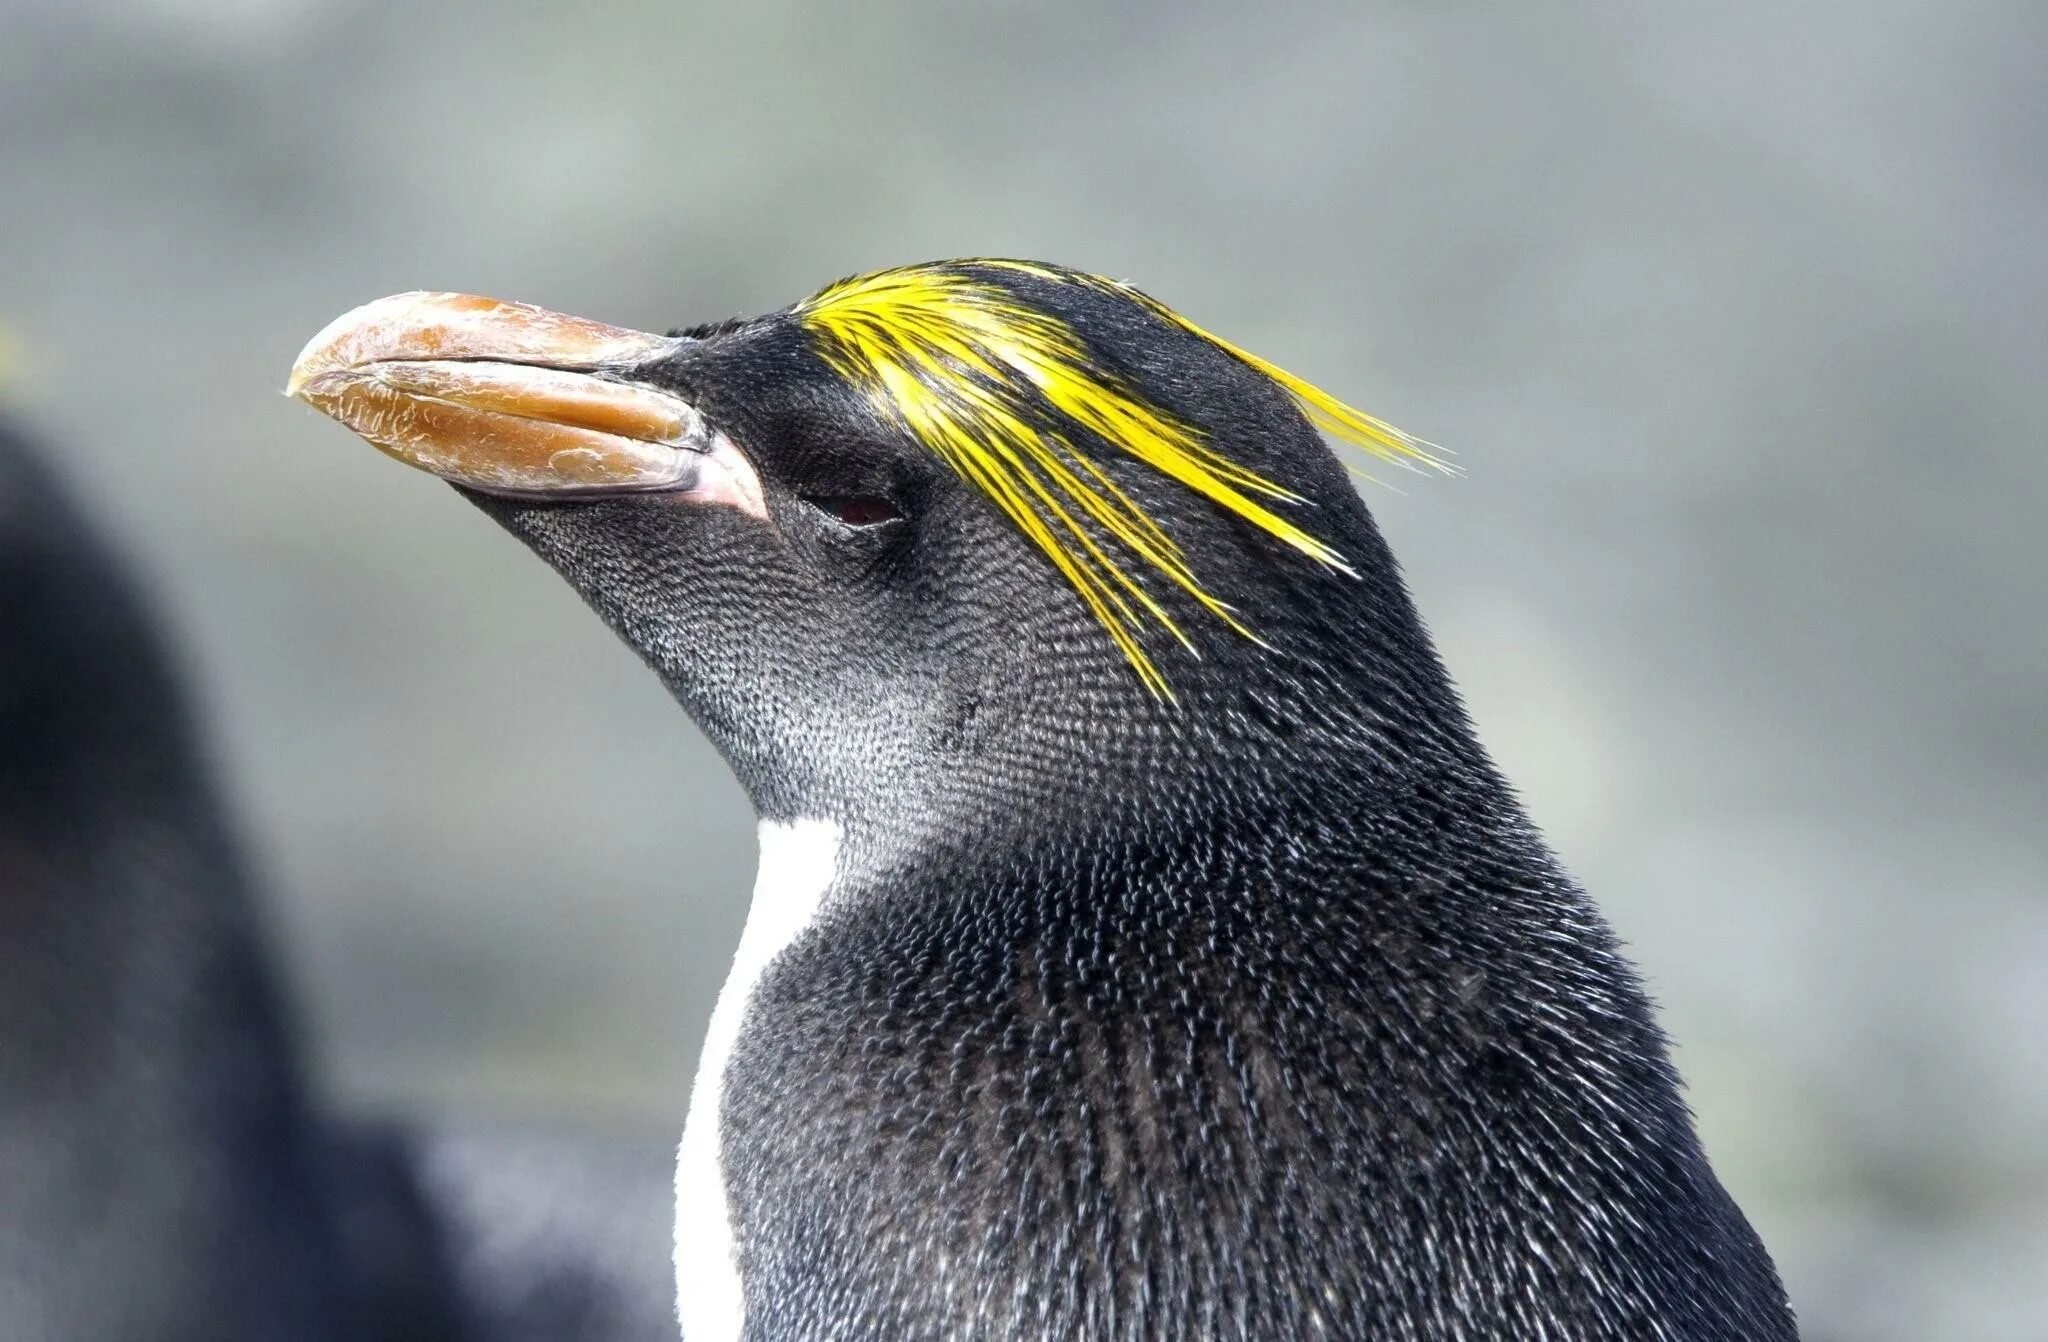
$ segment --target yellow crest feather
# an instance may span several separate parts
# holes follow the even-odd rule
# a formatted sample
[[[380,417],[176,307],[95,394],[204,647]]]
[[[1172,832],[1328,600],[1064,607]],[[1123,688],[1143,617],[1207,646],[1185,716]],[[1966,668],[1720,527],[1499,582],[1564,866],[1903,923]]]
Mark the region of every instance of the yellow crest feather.
[[[834,284],[794,309],[830,366],[988,498],[1043,551],[1105,629],[1149,690],[1171,699],[1170,686],[1144,647],[1143,632],[1153,624],[1192,648],[1186,633],[1125,565],[1131,559],[1161,575],[1242,636],[1258,640],[1233,609],[1204,588],[1178,544],[1088,455],[1095,439],[1106,442],[1321,564],[1350,573],[1342,554],[1271,507],[1301,502],[1297,495],[1219,452],[1202,429],[1157,406],[1108,370],[1066,321],[1029,305],[985,272],[1006,270],[1123,295],[1166,322],[1224,350],[1282,387],[1318,428],[1390,461],[1442,466],[1427,445],[1193,324],[1146,294],[1115,281],[1029,262],[975,260],[921,265],[869,273]]]

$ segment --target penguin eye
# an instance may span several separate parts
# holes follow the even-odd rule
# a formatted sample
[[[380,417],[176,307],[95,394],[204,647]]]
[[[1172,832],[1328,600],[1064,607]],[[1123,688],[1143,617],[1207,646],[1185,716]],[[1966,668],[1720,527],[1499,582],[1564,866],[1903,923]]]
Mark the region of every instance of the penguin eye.
[[[884,525],[900,519],[902,514],[894,504],[885,498],[856,496],[803,495],[802,500],[851,528],[870,528]]]

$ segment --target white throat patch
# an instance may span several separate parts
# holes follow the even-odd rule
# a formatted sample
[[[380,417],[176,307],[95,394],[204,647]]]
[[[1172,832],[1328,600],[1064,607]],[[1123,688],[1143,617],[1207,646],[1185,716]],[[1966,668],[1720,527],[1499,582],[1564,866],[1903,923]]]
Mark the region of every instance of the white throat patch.
[[[686,1342],[738,1342],[744,1327],[744,1297],[737,1264],[735,1225],[721,1162],[721,1110],[726,1070],[756,984],[773,960],[809,927],[835,878],[843,831],[835,821],[805,819],[788,822],[759,822],[760,862],[749,911],[729,975],[718,997],[704,1041],[679,1151],[676,1178],[675,1260],[678,1316]]]

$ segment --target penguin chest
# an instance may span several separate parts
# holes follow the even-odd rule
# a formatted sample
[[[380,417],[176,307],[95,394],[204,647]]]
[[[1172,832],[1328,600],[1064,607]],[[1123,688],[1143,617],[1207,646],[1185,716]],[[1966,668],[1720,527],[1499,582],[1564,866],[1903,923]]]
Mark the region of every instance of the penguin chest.
[[[679,1319],[686,1342],[725,1342],[741,1338],[746,1325],[745,1294],[738,1260],[739,1216],[729,1197],[722,1115],[727,1085],[748,1006],[767,967],[811,925],[835,876],[841,831],[833,821],[762,821],[759,871],[745,929],[706,1033],[678,1155],[674,1254]]]

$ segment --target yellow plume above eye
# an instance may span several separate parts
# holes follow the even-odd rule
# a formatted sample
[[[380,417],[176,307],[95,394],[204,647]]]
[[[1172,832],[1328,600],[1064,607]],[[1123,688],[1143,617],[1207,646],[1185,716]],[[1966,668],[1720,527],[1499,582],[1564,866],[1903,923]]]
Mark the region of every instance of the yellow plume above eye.
[[[1442,467],[1427,445],[1204,330],[1155,300],[1116,281],[1030,262],[975,260],[922,265],[865,274],[834,284],[794,309],[830,367],[988,498],[1044,552],[1093,613],[1150,691],[1171,699],[1171,688],[1145,648],[1144,633],[1155,626],[1191,648],[1187,635],[1130,569],[1149,568],[1244,637],[1258,640],[1233,608],[1206,590],[1179,546],[1090,454],[1109,444],[1325,566],[1350,573],[1342,554],[1276,510],[1301,499],[1216,449],[1203,429],[1156,405],[1114,372],[1065,320],[1027,304],[993,274],[1008,271],[1125,297],[1161,319],[1229,353],[1285,389],[1317,427],[1388,460]]]

